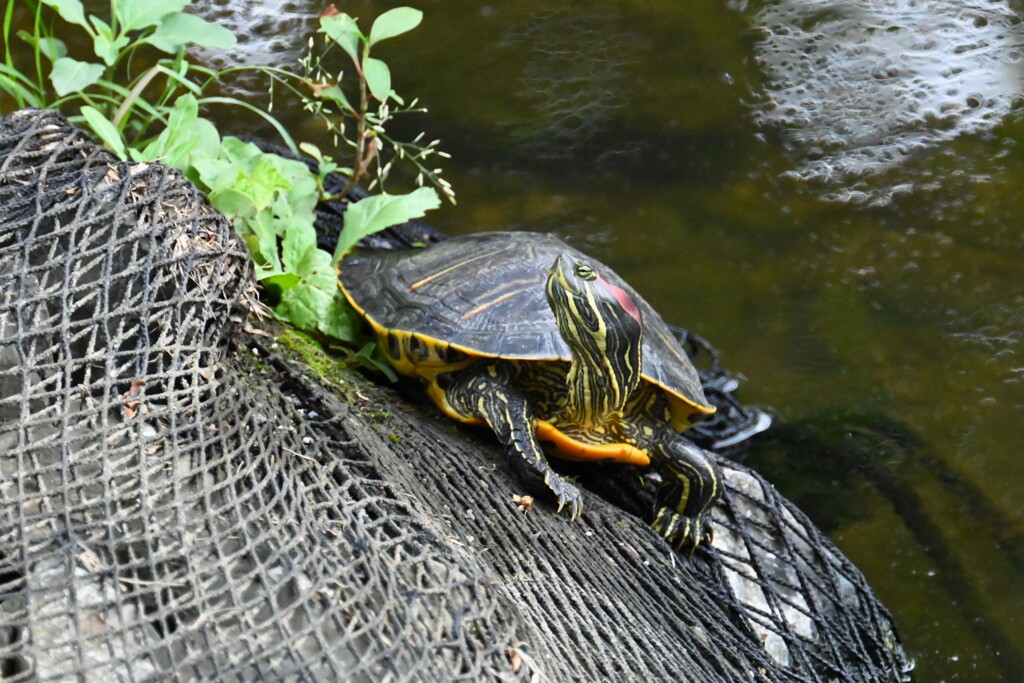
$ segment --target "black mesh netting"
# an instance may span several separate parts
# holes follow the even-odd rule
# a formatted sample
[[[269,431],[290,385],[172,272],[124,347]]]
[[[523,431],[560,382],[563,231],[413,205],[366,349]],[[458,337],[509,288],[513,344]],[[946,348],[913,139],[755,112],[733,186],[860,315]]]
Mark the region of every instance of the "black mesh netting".
[[[303,365],[275,352],[273,340],[245,333],[243,300],[252,291],[246,256],[226,222],[181,175],[159,165],[119,163],[51,112],[21,111],[1,121],[0,145],[0,680],[300,680],[399,681],[480,680],[895,681],[907,667],[888,615],[856,569],[796,510],[754,473],[723,461],[729,489],[714,513],[716,539],[690,559],[675,554],[638,518],[586,493],[587,512],[574,524],[543,503],[519,513],[510,498],[520,488],[505,472],[496,446],[347,373],[326,386]]]

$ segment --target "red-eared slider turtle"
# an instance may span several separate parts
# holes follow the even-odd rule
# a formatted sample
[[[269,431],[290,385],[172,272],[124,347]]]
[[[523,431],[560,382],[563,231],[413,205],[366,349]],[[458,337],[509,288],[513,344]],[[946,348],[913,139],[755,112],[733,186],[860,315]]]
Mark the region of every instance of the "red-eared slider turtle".
[[[678,434],[690,424],[692,417],[712,413],[692,363],[657,312],[609,268],[550,235],[508,232],[479,234],[450,239],[421,251],[362,251],[345,256],[339,267],[339,284],[351,304],[368,320],[397,372],[425,380],[429,395],[444,413],[462,422],[488,425],[505,446],[511,468],[529,486],[546,485],[575,518],[581,511],[581,492],[550,469],[541,447],[560,457],[575,460],[609,460],[638,465],[659,465],[664,478],[654,522],[655,529],[677,546],[694,546],[710,536],[705,515],[721,489],[721,476],[713,458]]]

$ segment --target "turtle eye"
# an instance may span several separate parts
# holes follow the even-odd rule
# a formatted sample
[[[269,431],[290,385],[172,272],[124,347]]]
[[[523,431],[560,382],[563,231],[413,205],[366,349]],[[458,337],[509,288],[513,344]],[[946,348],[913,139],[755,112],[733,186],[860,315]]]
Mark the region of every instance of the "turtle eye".
[[[584,263],[578,263],[575,268],[575,272],[577,276],[584,280],[593,280],[596,276],[595,271],[588,265]]]

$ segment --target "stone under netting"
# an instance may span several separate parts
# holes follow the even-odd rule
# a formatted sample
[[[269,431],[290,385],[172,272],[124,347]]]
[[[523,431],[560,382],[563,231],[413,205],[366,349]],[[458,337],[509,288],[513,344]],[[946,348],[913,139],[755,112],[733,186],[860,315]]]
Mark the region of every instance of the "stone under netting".
[[[227,221],[178,173],[160,165],[120,163],[54,113],[24,109],[0,121],[0,681],[289,680],[396,681],[488,680],[905,681],[908,664],[889,616],[856,568],[799,512],[753,471],[721,459],[728,489],[714,511],[715,541],[688,558],[672,551],[640,517],[586,491],[584,516],[573,523],[543,503],[524,515],[510,501],[519,488],[487,434],[454,429],[449,422],[351,374],[328,384],[245,322],[254,289],[248,258]]]

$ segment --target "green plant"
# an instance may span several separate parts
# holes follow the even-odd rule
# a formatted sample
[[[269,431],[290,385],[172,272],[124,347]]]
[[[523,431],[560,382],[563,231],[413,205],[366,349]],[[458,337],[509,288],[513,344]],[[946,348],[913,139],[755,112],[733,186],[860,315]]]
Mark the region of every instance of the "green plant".
[[[314,40],[301,72],[251,66],[294,93],[349,152],[353,162],[344,168],[311,143],[296,145],[283,126],[267,112],[234,98],[205,95],[210,86],[240,67],[218,71],[189,62],[185,47],[189,45],[229,50],[236,40],[228,30],[182,11],[190,0],[111,0],[109,18],[86,14],[80,0],[25,0],[33,15],[32,30],[16,33],[32,50],[31,68],[21,70],[15,62],[10,42],[15,3],[10,3],[4,15],[3,33],[6,47],[0,70],[0,87],[18,106],[53,107],[69,113],[71,120],[88,126],[116,155],[138,161],[161,161],[179,169],[209,195],[211,203],[229,217],[253,256],[256,276],[268,293],[278,317],[302,328],[360,349],[349,356],[356,362],[378,366],[378,358],[361,337],[355,316],[336,286],[334,265],[360,238],[422,215],[441,204],[435,190],[423,186],[407,194],[386,194],[382,189],[395,159],[409,162],[418,172],[418,182],[428,179],[454,203],[451,187],[424,163],[431,155],[446,156],[436,149],[436,141],[426,145],[396,140],[387,133],[386,125],[396,114],[420,111],[393,91],[389,67],[369,52],[375,44],[410,31],[421,22],[421,11],[401,7],[379,15],[367,36],[360,31],[356,20],[330,7],[321,18],[322,53],[313,53]],[[222,136],[213,123],[199,115],[202,109],[212,106],[240,106],[257,112],[275,128],[294,153],[301,149],[316,161],[320,169],[314,174],[304,163],[265,152],[234,137]],[[345,198],[357,182],[382,192],[352,204],[346,209],[345,228],[333,255],[317,247],[314,220],[317,201]],[[48,28],[46,10],[51,8],[65,22],[83,29],[91,40],[96,62],[69,58],[66,44]],[[329,79],[323,66],[336,46],[352,59],[355,75],[348,87],[359,93],[352,106],[342,90],[341,77]],[[349,181],[339,197],[327,197],[323,181],[329,173],[342,173]],[[381,140],[389,147],[394,157],[384,163]]]
[[[229,30],[183,11],[190,0],[111,0],[109,15],[105,18],[86,13],[80,0],[26,0],[8,3],[4,17],[5,60],[0,66],[0,87],[12,97],[18,106],[50,107],[67,112],[73,121],[86,124],[109,148],[123,158],[127,148],[140,146],[158,125],[166,125],[174,101],[186,92],[196,97],[200,105],[218,104],[242,107],[261,116],[278,130],[288,147],[297,148],[281,123],[259,108],[239,99],[204,95],[207,88],[232,70],[217,71],[188,61],[185,49],[189,44],[212,49],[231,49],[237,41]],[[67,44],[51,29],[43,12],[49,7],[65,22],[84,31],[92,44],[94,60],[86,61],[69,57]],[[14,61],[11,44],[14,10],[20,4],[33,12],[32,31],[20,30],[16,36],[33,48],[31,67],[23,70]],[[259,70],[284,82],[295,81],[294,73],[261,66]]]
[[[314,84],[315,98],[303,99],[307,109],[324,120],[329,131],[351,149],[351,165],[341,170],[349,176],[349,183],[342,194],[350,190],[359,180],[368,179],[371,192],[377,185],[383,187],[395,158],[406,161],[418,170],[417,184],[422,185],[425,177],[454,204],[455,195],[450,185],[440,177],[440,169],[432,169],[426,164],[431,155],[448,158],[447,154],[436,149],[439,141],[435,140],[425,145],[420,144],[423,134],[408,142],[396,139],[387,133],[387,124],[397,116],[426,110],[418,107],[415,99],[407,106],[404,100],[393,88],[390,68],[382,59],[371,55],[372,48],[382,42],[399,36],[416,28],[422,20],[422,11],[407,7],[399,7],[383,13],[374,22],[368,35],[361,33],[356,20],[331,6],[320,18],[320,33],[325,35],[325,50],[317,55],[312,42],[308,56],[301,62],[305,69],[304,76]],[[334,46],[340,47],[351,62],[356,76],[352,101],[341,87],[344,71],[333,78],[325,63]],[[382,162],[384,146],[392,148],[392,161]],[[349,135],[348,119],[354,123],[354,135]],[[334,106],[342,116],[334,117],[330,106]],[[370,167],[376,169],[371,178]]]

